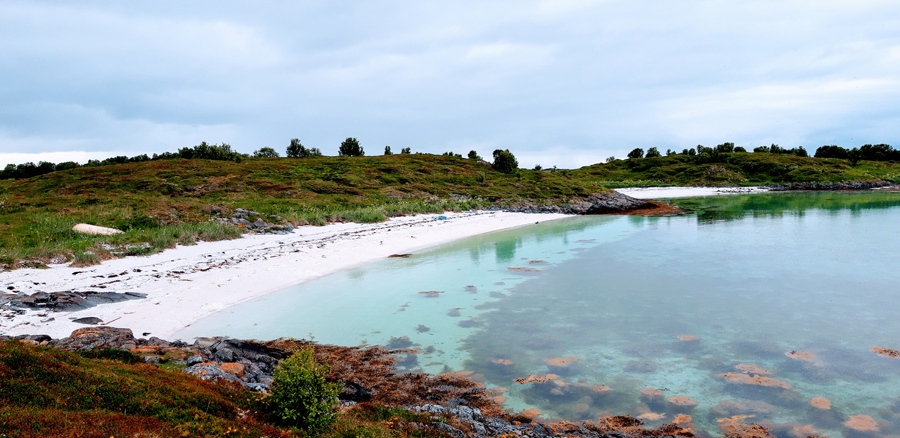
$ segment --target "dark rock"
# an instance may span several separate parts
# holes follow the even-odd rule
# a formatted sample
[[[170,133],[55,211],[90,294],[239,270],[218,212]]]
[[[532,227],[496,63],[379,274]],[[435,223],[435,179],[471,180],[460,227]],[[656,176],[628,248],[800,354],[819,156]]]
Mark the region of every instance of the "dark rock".
[[[74,319],[73,322],[81,324],[91,325],[95,325],[100,324],[104,321],[102,319],[95,317],[86,317],[82,318]]]
[[[66,292],[39,292],[29,295],[17,296],[8,300],[10,306],[14,308],[41,309],[50,309],[58,311],[73,311],[86,309],[100,304],[113,303],[136,299],[145,298],[147,294],[132,292],[125,293],[88,291],[80,292]]]
[[[338,398],[342,400],[346,400],[358,402],[362,402],[370,400],[373,394],[359,384],[352,382],[344,382],[344,387]]]
[[[195,355],[190,357],[189,357],[186,362],[186,363],[188,367],[199,364],[203,362],[203,357],[199,355]]]
[[[436,429],[446,433],[456,438],[462,438],[466,435],[462,431],[451,426],[445,423],[436,422],[430,424]]]
[[[183,372],[187,373],[204,380],[214,380],[223,379],[227,381],[241,383],[240,379],[232,374],[225,371],[217,365],[212,363],[202,363],[184,369]]]
[[[76,330],[71,333],[69,337],[56,341],[55,346],[59,348],[76,351],[81,351],[112,348],[113,349],[123,349],[128,350],[137,346],[131,330],[126,328],[104,327],[91,327]]]
[[[613,191],[609,193],[594,194],[585,198],[573,200],[567,203],[547,205],[539,205],[525,200],[505,209],[509,211],[537,213],[556,213],[584,215],[589,214],[596,214],[619,213],[637,209],[654,208],[656,205]]]
[[[52,340],[51,336],[45,335],[21,335],[16,337],[13,339],[27,340],[39,343]]]

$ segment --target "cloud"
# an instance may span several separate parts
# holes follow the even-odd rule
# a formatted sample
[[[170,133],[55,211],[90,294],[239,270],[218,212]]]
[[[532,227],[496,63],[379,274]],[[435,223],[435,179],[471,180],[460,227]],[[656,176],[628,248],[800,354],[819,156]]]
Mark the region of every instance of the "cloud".
[[[92,4],[7,2],[0,5],[0,100],[0,154],[113,152],[123,154],[169,151],[203,142],[228,142],[243,152],[267,145],[282,150],[293,136],[330,154],[347,135],[357,137],[372,151],[388,145],[435,153],[477,146],[483,156],[495,148],[511,149],[525,163],[579,167],[638,147],[681,148],[725,142],[793,145],[891,143],[900,133],[894,110],[900,73],[900,44],[893,31],[900,23],[900,6],[890,1],[763,1],[755,2],[691,1],[648,4],[613,0],[568,0],[564,1],[437,2],[415,3],[393,1],[354,4],[271,2],[250,9],[226,2]]]

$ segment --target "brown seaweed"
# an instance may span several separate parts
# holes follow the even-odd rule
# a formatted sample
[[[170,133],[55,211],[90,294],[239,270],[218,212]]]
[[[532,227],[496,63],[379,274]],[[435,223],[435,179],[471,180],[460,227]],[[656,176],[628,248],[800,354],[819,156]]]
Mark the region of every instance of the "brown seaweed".
[[[882,356],[892,358],[900,358],[900,350],[891,349],[887,348],[879,347],[872,347],[871,350],[875,353]]]
[[[815,397],[810,400],[810,405],[816,408],[824,410],[831,410],[831,401],[824,397]]]
[[[847,428],[858,431],[867,432],[878,432],[879,428],[877,422],[872,417],[865,415],[855,415],[849,417],[849,419],[843,423]]]
[[[726,373],[721,376],[731,382],[742,384],[753,385],[768,387],[776,387],[786,389],[790,389],[791,385],[787,382],[768,377],[756,375],[751,376],[751,375],[740,373]]]

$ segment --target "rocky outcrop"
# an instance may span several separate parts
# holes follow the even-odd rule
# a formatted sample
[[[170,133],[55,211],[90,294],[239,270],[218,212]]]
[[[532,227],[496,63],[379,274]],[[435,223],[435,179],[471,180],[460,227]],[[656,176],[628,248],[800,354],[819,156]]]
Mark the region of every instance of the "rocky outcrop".
[[[291,224],[279,216],[275,215],[270,215],[264,218],[262,213],[237,207],[234,212],[231,219],[220,219],[238,227],[262,234],[289,234],[295,229]]]
[[[533,213],[554,213],[584,215],[622,213],[632,210],[656,208],[656,205],[613,191],[607,193],[597,193],[588,197],[550,204],[538,204],[528,201],[520,201],[505,209],[509,211]]]
[[[37,292],[31,295],[21,294],[0,295],[0,305],[7,304],[12,308],[33,309],[47,309],[57,311],[73,311],[86,309],[101,304],[118,302],[135,299],[145,298],[147,294],[132,292],[121,293],[109,292],[85,291],[83,292],[66,291],[62,292]]]

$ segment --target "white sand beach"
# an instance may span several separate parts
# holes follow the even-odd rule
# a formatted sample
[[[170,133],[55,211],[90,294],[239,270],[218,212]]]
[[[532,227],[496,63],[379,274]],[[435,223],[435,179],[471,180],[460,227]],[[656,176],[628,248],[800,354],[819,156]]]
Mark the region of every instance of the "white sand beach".
[[[132,329],[136,336],[169,338],[173,333],[199,319],[227,307],[316,278],[398,254],[408,253],[470,236],[567,217],[560,214],[482,212],[442,213],[446,220],[438,220],[434,214],[394,218],[386,222],[374,224],[340,223],[322,227],[304,226],[287,235],[248,235],[232,241],[205,242],[144,257],[130,257],[106,261],[99,265],[82,268],[51,264],[50,269],[22,269],[0,273],[0,291],[26,293],[72,291],[133,292],[147,294],[146,298],[106,304],[72,312],[28,311],[21,314],[5,306],[0,309],[0,334],[11,336],[23,334],[45,334],[55,338],[68,336],[74,329],[87,327],[71,320],[94,316],[106,325]]]
[[[182,246],[150,256],[125,258],[106,261],[99,265],[82,268],[51,264],[50,269],[22,269],[0,273],[0,293],[60,292],[64,291],[131,292],[146,294],[146,298],[98,305],[87,309],[67,312],[18,310],[0,306],[0,334],[11,336],[26,334],[45,334],[56,338],[68,336],[71,331],[85,326],[71,320],[95,316],[103,321],[101,325],[130,328],[138,336],[156,336],[165,339],[195,321],[227,307],[323,276],[385,258],[393,254],[404,254],[471,236],[567,217],[561,214],[536,214],[480,211],[444,214],[446,221],[433,214],[394,218],[386,222],[374,224],[339,223],[322,227],[304,226],[287,235],[247,235],[232,241],[202,242],[193,246]],[[616,191],[641,199],[705,196],[766,191],[756,188],[667,187],[663,188],[629,188]]]

